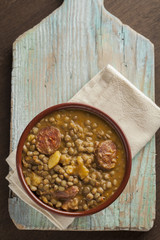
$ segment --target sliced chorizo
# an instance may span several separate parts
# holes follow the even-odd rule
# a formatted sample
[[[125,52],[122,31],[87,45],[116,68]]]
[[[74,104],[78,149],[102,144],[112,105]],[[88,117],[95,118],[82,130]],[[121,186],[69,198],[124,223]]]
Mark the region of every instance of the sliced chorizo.
[[[106,140],[106,141],[101,142],[98,146],[95,152],[97,161],[100,167],[104,169],[108,169],[108,170],[113,168],[115,167],[115,163],[114,161],[112,162],[113,158],[115,160],[117,154],[117,150],[116,146],[114,142],[110,140]]]
[[[48,126],[40,130],[37,136],[36,141],[36,146],[39,152],[44,153],[42,154],[50,155],[54,153],[60,146],[61,142],[61,135],[60,130],[52,126]]]
[[[64,200],[70,199],[75,197],[79,191],[79,188],[76,186],[72,186],[68,188],[64,191],[58,191],[54,192],[54,195],[57,199]]]

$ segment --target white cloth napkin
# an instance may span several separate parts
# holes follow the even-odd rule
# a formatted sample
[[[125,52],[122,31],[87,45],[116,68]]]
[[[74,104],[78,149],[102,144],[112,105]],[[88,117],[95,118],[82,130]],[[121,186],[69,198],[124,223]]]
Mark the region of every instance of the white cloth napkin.
[[[69,101],[72,102],[76,102],[85,103],[93,106],[103,111],[116,121],[121,128],[124,132],[130,144],[132,153],[132,157],[150,140],[160,126],[160,108],[140,91],[115,69],[112,66],[108,65],[103,69],[91,80]],[[32,199],[30,199],[22,187],[17,175],[16,166],[16,151],[13,151],[6,160],[9,165],[12,169],[6,178],[9,182],[9,188],[20,198],[25,202],[47,217],[52,223],[60,229],[66,229],[72,222],[74,218],[60,216],[55,214],[52,214],[38,206]]]
[[[121,127],[127,138],[131,147],[132,157],[134,157],[139,151],[153,136],[160,126],[160,109],[151,99],[146,96],[131,83],[121,74],[114,68],[110,65],[108,65],[94,77],[85,85],[82,88],[69,102],[78,102],[88,104],[100,109],[110,116]]]

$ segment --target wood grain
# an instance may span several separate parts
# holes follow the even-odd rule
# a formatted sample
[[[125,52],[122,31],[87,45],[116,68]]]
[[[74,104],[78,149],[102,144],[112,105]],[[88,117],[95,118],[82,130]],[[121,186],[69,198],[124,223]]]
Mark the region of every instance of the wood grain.
[[[18,239],[22,239],[26,240],[39,238],[43,240],[55,238],[62,239],[84,239],[93,238],[98,240],[107,238],[116,240],[125,239],[158,240],[159,240],[160,214],[160,200],[159,196],[160,192],[160,163],[159,159],[160,149],[160,131],[157,132],[156,137],[156,170],[157,174],[156,179],[157,184],[156,219],[153,228],[148,232],[116,231],[107,232],[102,231],[92,232],[81,232],[77,231],[67,232],[37,231],[19,231],[14,225],[9,217],[8,208],[8,184],[5,178],[8,172],[8,167],[4,162],[9,153],[9,130],[10,108],[10,74],[12,62],[12,43],[22,33],[38,23],[45,17],[56,9],[64,1],[60,0],[27,0],[23,1],[19,0],[9,1],[5,0],[1,0],[0,5],[0,37],[1,41],[0,48],[0,124],[0,137],[0,152],[1,156],[0,167],[0,192],[1,196],[0,201],[1,210],[0,215],[0,238],[4,240]],[[120,18],[122,22],[127,24],[148,38],[154,43],[155,49],[155,74],[156,86],[155,90],[156,96],[156,102],[160,107],[160,86],[159,82],[160,66],[160,51],[159,38],[160,26],[159,24],[160,14],[159,10],[160,6],[160,0],[114,0],[105,0],[105,6],[109,12]]]
[[[86,1],[70,0],[65,0],[62,6],[45,19],[38,25],[21,36],[16,41],[13,46],[12,96],[11,142],[11,150],[16,147],[19,137],[27,123],[38,113],[45,108],[55,104],[68,101],[77,91],[103,67],[108,63],[112,65],[125,76],[150,98],[154,99],[154,57],[153,46],[150,41],[135,32],[129,27],[124,25],[104,8],[102,0],[90,0]],[[75,219],[74,223],[69,228],[69,230],[137,230],[147,231],[152,227],[155,216],[155,140],[154,137],[151,141],[133,160],[133,169],[130,181],[122,195],[110,207],[103,211],[90,217],[80,218]],[[9,209],[10,215],[18,227],[28,229],[55,229],[55,227],[43,216],[17,198],[11,198],[9,204]]]

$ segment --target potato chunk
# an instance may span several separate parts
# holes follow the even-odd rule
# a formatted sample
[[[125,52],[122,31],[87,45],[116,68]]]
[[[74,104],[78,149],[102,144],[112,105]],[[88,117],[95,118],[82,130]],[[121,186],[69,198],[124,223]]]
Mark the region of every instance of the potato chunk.
[[[71,174],[72,174],[76,173],[76,169],[75,166],[69,165],[67,166],[66,167],[66,173]]]
[[[48,164],[48,168],[50,169],[54,167],[58,164],[60,160],[61,154],[59,151],[57,151],[49,157]]]
[[[85,166],[83,160],[79,155],[77,158],[78,167],[77,165],[77,172],[81,179],[84,179],[87,175],[88,177],[89,171]]]
[[[31,187],[32,186],[37,186],[42,182],[43,178],[40,176],[39,176],[33,172],[32,173],[28,173],[27,177],[25,179],[27,183],[27,185]]]
[[[31,182],[33,186],[37,186],[41,183],[43,178],[39,176],[33,172],[32,173],[31,178]]]

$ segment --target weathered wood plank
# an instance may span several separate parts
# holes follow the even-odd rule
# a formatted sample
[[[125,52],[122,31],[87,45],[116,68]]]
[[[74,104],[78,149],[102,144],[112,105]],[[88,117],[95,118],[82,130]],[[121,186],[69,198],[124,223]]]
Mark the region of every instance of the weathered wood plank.
[[[109,63],[117,69],[150,98],[154,99],[154,50],[151,42],[131,29],[105,10],[102,0],[65,0],[62,6],[50,15],[39,24],[19,37],[13,45],[12,99],[11,140],[11,150],[16,148],[19,137],[27,123],[38,113],[44,109],[55,104],[68,101],[74,94],[102,68]],[[69,226],[68,230],[117,230],[121,229],[126,230],[147,231],[152,227],[155,216],[155,138],[153,138],[147,145],[133,160],[133,166],[130,180],[123,194],[108,208],[90,217],[76,218],[74,222]],[[19,199],[14,197],[9,199],[9,209],[10,215],[17,227],[25,229],[56,229],[46,218]]]

